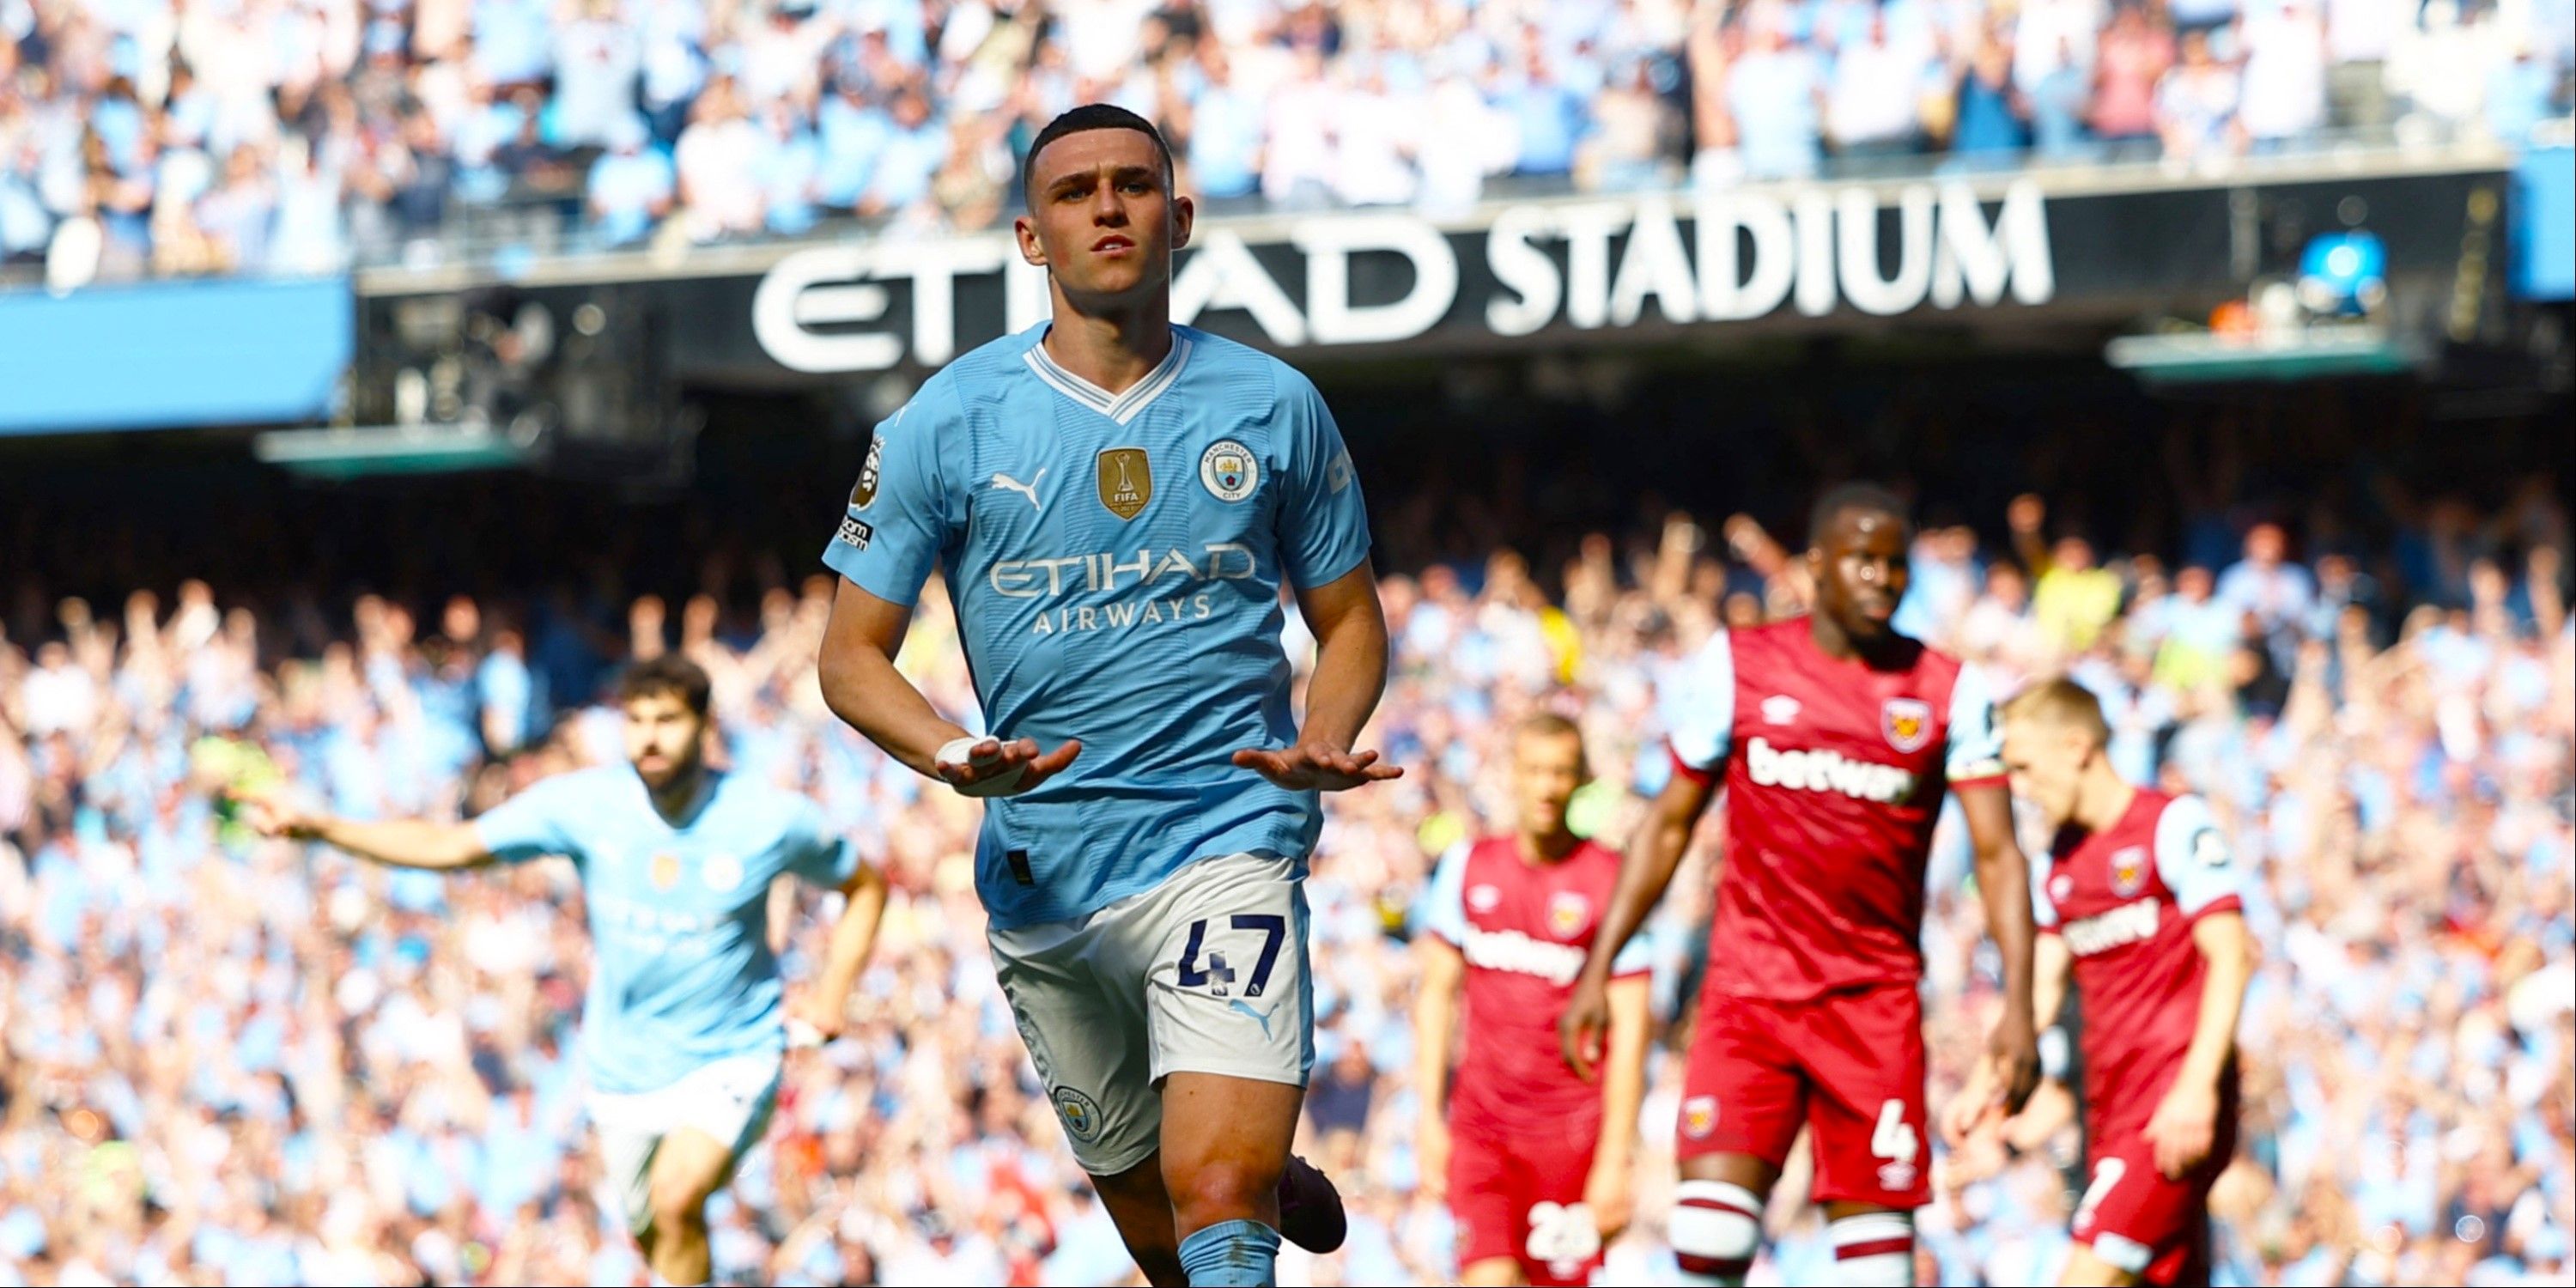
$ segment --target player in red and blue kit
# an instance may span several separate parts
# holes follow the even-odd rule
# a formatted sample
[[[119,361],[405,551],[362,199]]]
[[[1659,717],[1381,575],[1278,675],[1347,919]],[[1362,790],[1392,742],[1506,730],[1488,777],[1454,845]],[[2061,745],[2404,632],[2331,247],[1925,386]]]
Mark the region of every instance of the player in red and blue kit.
[[[2118,775],[2105,753],[2110,732],[2096,697],[2070,680],[2056,679],[2032,687],[2004,706],[2004,758],[2015,788],[2055,836],[2050,855],[2034,867],[2035,914],[2043,931],[2035,963],[2038,1014],[2054,1016],[2070,978],[2080,995],[2090,1180],[2071,1225],[2075,1248],[2061,1281],[2067,1285],[2210,1283],[2208,1194],[2235,1150],[2239,1092],[2233,1039],[2255,959],[2241,910],[2245,880],[2204,801],[2131,786]],[[1944,1130],[1956,1141],[1979,1125],[1955,1114]]]
[[[1713,636],[1665,700],[1674,771],[1630,849],[1603,925],[1559,1028],[1565,1059],[1582,1071],[1604,1019],[1611,962],[1670,882],[1696,823],[1725,782],[1727,835],[1699,1017],[1686,1071],[1677,1150],[1683,1175],[1668,1233],[1688,1283],[1741,1284],[1759,1247],[1761,1210],[1801,1127],[1811,1133],[1815,1199],[1825,1207],[1841,1285],[1910,1285],[1914,1272],[1912,1210],[1929,1201],[1920,944],[1928,853],[1945,791],[1958,795],[1973,847],[1977,883],[2003,963],[2005,1006],[1985,1053],[2002,1108],[2018,1108],[2038,1081],[2031,1001],[2032,912],[1987,698],[1974,673],[1888,625],[1908,582],[1909,527],[1901,503],[1881,488],[1853,483],[1828,491],[1813,510],[1806,561],[1817,588],[1811,616]]]
[[[1421,1111],[1418,1153],[1425,1186],[1446,1198],[1458,1225],[1459,1281],[1467,1285],[1584,1284],[1601,1264],[1603,1246],[1627,1223],[1635,1125],[1643,1094],[1648,1022],[1648,942],[1637,938],[1613,963],[1605,1077],[1597,1087],[1574,1076],[1556,1054],[1554,1023],[1597,931],[1619,869],[1618,854],[1572,834],[1566,810],[1586,777],[1581,733],[1563,717],[1540,714],[1515,730],[1511,760],[1516,832],[1456,847],[1439,864],[1419,917],[1422,976],[1414,1014]],[[1465,1003],[1464,1046],[1451,1085],[1450,1054],[1461,994]]]

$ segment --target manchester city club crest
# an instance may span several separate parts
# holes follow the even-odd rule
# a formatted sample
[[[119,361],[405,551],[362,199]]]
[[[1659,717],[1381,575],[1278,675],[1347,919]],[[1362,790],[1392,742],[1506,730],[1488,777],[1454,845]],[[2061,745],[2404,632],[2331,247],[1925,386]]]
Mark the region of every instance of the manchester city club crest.
[[[1258,483],[1258,467],[1250,450],[1237,441],[1228,439],[1219,441],[1208,448],[1201,458],[1200,468],[1203,485],[1220,501],[1239,502],[1253,495]]]
[[[1141,448],[1115,448],[1101,451],[1097,458],[1098,496],[1103,505],[1122,520],[1132,520],[1145,509],[1153,494],[1153,482],[1147,453]]]
[[[1550,897],[1545,910],[1550,931],[1561,939],[1571,938],[1583,930],[1590,920],[1591,910],[1589,899],[1578,891],[1556,891]]]
[[[1913,698],[1891,698],[1882,707],[1882,731],[1889,744],[1900,753],[1911,753],[1919,750],[1929,742],[1932,734],[1932,712],[1928,703]]]
[[[2142,890],[2145,884],[2148,865],[2148,853],[2144,847],[2131,846],[2118,850],[2111,857],[2111,883],[2115,894],[2123,898],[2134,896]]]
[[[729,854],[715,854],[704,860],[701,869],[701,880],[709,890],[719,893],[730,892],[742,883],[745,876],[744,863],[738,858]]]
[[[1087,1143],[1096,1139],[1102,1127],[1102,1116],[1099,1106],[1089,1095],[1070,1087],[1060,1087],[1051,1092],[1051,1099],[1068,1134],[1077,1140]]]

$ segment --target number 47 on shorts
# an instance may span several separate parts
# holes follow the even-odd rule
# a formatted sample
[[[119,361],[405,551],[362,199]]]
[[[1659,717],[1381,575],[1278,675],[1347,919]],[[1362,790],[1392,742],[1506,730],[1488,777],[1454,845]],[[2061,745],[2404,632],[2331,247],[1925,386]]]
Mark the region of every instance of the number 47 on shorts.
[[[1211,996],[1226,997],[1237,976],[1221,950],[1203,950],[1209,919],[1193,921],[1178,966],[1178,984],[1185,988],[1207,988]],[[1236,914],[1227,923],[1233,931],[1258,931],[1263,937],[1258,956],[1243,995],[1254,999],[1264,995],[1286,935],[1287,918],[1276,914]]]

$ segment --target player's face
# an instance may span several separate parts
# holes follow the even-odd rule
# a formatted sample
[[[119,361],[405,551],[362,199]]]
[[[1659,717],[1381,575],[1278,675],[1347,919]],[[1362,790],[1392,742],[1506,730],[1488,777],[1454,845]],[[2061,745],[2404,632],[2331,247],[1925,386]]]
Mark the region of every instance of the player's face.
[[[1552,835],[1562,831],[1571,799],[1583,781],[1583,748],[1579,737],[1557,733],[1529,733],[1515,739],[1512,769],[1519,825],[1526,834]]]
[[[2039,811],[2042,821],[2052,829],[2064,826],[2073,816],[2084,766],[2090,749],[2083,732],[2040,720],[2027,719],[2008,722],[2004,731],[2002,759],[2010,777],[2012,791]]]
[[[1050,143],[1037,159],[1030,188],[1031,213],[1014,222],[1021,250],[1027,262],[1045,267],[1067,296],[1095,299],[1117,299],[1169,287],[1172,253],[1187,243],[1194,212],[1191,201],[1168,190],[1161,155],[1148,135],[1131,129],[1102,128],[1065,135]]]
[[[636,696],[625,705],[625,740],[628,759],[649,788],[658,791],[695,768],[699,762],[704,723],[677,694],[653,693]]]
[[[1808,558],[1817,586],[1817,608],[1855,639],[1883,637],[1909,582],[1906,524],[1898,517],[1879,510],[1852,507],[1834,517],[1821,542],[1809,551]]]

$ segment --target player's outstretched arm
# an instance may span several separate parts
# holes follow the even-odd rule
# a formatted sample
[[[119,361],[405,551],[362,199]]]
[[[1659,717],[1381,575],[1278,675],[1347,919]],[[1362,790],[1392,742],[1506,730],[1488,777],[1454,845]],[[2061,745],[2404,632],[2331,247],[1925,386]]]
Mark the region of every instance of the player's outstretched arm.
[[[2002,959],[2004,1010],[1989,1038],[1987,1058],[1994,1062],[1999,1107],[2007,1114],[2018,1112],[2038,1085],[2040,1071],[2033,1000],[2035,922],[2029,884],[2029,865],[2014,836],[2009,790],[2000,782],[1966,786],[1957,792],[1970,835],[1974,870],[1989,930]]]
[[[818,661],[818,677],[827,706],[839,717],[903,764],[928,777],[942,779],[961,791],[977,795],[1015,794],[1030,790],[1069,765],[1081,750],[1076,740],[1043,754],[1032,739],[976,738],[944,718],[892,663],[908,629],[911,608],[873,595],[844,577],[834,599]],[[943,758],[941,752],[954,746],[955,754]]]
[[[849,997],[871,953],[887,901],[888,883],[881,870],[862,860],[841,888],[845,906],[835,925],[823,968],[813,983],[790,1007],[789,1018],[791,1045],[819,1045],[837,1038],[845,1028]]]
[[[1623,859],[1612,896],[1569,1002],[1559,1021],[1561,1053],[1568,1065],[1587,1081],[1593,1079],[1610,1019],[1608,988],[1614,960],[1667,890],[1697,823],[1713,798],[1717,776],[1702,777],[1676,772],[1656,798]]]
[[[1378,752],[1352,750],[1382,694],[1387,671],[1388,631],[1373,574],[1366,562],[1327,584],[1297,590],[1299,608],[1318,643],[1317,666],[1308,686],[1306,720],[1295,744],[1283,749],[1249,748],[1236,752],[1232,762],[1293,790],[1344,790],[1402,776],[1400,767],[1380,764]]]
[[[2255,964],[2255,950],[2241,914],[2231,911],[2205,913],[2193,923],[2193,940],[2206,965],[2195,1030],[2182,1066],[2145,1129],[2159,1172],[2176,1179],[2203,1163],[2213,1146],[2220,1103],[2219,1085],[2235,1047],[2235,1036],[2245,995]]]
[[[455,870],[493,862],[471,823],[445,824],[413,819],[364,822],[299,811],[287,804],[281,788],[237,789],[231,795],[244,807],[246,820],[264,836],[323,842],[364,859],[394,866],[430,870]]]

